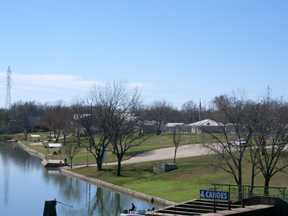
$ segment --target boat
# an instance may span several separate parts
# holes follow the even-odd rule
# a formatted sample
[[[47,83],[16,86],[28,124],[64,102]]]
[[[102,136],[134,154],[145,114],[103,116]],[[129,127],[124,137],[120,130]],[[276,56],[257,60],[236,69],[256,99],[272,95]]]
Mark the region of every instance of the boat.
[[[147,213],[149,212],[145,210],[133,211],[125,210],[119,215],[122,216],[142,216],[146,214]]]

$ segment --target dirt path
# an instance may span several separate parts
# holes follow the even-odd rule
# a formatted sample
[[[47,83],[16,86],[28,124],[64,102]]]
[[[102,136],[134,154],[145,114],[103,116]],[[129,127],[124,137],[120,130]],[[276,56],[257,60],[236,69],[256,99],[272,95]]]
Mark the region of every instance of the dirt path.
[[[174,156],[174,147],[170,147],[168,148],[164,148],[150,151],[139,154],[129,159],[122,162],[122,164],[133,164],[147,162],[153,161],[168,160],[172,160]],[[179,147],[177,153],[177,158],[183,158],[207,155],[211,152],[211,151],[202,144],[191,144],[189,145],[184,145]],[[107,166],[117,165],[117,163],[116,162],[113,162],[109,163],[105,163],[102,165]],[[86,165],[75,165],[74,168],[84,167]],[[96,164],[89,164],[89,166],[96,166]]]
[[[137,155],[125,161],[123,161],[123,164],[129,164],[140,163],[144,162],[153,161],[166,160],[173,159],[174,155],[174,147],[169,147],[171,148],[166,148],[154,150],[140,154]],[[205,155],[209,154],[209,149],[205,148],[202,144],[193,144],[189,145],[184,145],[179,147],[177,153],[177,158],[184,158],[198,156]]]

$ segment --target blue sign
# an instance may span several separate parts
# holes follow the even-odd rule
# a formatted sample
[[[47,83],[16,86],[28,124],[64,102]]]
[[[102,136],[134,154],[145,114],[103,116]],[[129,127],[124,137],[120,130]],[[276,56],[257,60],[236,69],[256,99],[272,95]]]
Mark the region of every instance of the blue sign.
[[[218,200],[228,201],[229,199],[229,192],[219,191],[202,190],[200,190],[200,197],[201,199]]]

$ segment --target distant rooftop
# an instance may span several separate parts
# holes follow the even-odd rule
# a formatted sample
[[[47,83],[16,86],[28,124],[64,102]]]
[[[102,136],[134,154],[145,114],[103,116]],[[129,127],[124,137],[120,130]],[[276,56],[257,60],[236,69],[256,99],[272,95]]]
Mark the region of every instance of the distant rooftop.
[[[203,120],[189,124],[188,125],[193,127],[208,126],[223,126],[223,123],[214,121],[215,120],[208,119],[204,119],[206,120]]]

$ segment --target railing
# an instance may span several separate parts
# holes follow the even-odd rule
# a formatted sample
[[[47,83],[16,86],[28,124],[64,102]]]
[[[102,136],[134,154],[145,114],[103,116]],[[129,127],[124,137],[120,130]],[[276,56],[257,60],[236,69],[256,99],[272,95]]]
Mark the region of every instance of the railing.
[[[242,199],[245,199],[258,196],[267,197],[279,198],[287,202],[288,202],[288,188],[286,187],[269,187],[269,195],[265,195],[264,190],[264,186],[254,186],[252,191],[250,185],[243,185],[242,188]],[[230,196],[230,200],[235,202],[236,201],[242,201],[240,200],[239,199],[238,187],[237,185],[229,184],[213,184],[208,187],[208,189],[218,191],[222,191],[229,192]]]

